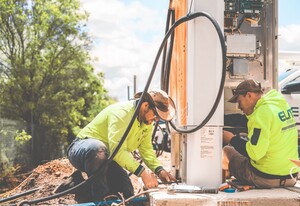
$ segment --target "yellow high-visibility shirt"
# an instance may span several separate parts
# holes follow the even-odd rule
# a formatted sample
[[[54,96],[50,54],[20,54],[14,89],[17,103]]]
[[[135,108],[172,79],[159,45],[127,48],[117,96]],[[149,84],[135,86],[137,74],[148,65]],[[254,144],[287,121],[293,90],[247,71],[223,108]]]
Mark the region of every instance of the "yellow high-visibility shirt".
[[[136,101],[132,99],[132,101],[116,103],[107,107],[103,110],[86,126],[81,130],[77,136],[80,138],[88,137],[97,139],[103,142],[108,148],[110,155],[114,150],[120,141],[132,118],[136,107]],[[134,150],[138,149],[141,156],[146,165],[154,172],[158,167],[162,167],[154,152],[151,139],[152,137],[153,125],[147,125],[143,123],[141,124],[136,118],[131,129],[126,138],[126,139],[119,150],[114,159],[120,166],[133,173],[139,176],[144,168],[140,164],[139,162],[135,160],[131,153]]]

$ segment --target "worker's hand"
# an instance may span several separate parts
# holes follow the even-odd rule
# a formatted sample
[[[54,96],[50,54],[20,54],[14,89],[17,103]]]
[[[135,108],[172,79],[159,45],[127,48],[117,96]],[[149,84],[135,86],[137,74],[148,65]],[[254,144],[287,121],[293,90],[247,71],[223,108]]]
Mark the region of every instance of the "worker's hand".
[[[151,189],[149,188],[154,188],[158,186],[158,182],[157,179],[154,174],[145,170],[144,170],[141,175],[142,180],[146,188]]]
[[[170,173],[163,169],[163,170],[160,171],[158,175],[158,176],[163,183],[166,183],[172,181],[176,181],[176,177],[175,179]]]
[[[231,140],[234,136],[234,134],[228,131],[224,130],[223,131],[223,144],[227,144],[230,143]]]

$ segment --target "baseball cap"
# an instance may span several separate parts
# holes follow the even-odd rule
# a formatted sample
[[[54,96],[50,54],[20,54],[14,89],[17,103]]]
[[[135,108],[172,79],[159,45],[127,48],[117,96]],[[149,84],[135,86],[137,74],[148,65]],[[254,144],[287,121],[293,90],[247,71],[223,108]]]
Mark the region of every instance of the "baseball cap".
[[[163,90],[157,89],[152,89],[146,93],[146,99],[149,100],[152,105],[154,105],[154,108],[157,114],[160,118],[161,119],[165,121],[171,121],[173,118],[175,114],[175,110],[176,111],[174,102],[170,96],[165,92]],[[134,97],[137,98],[141,97],[142,93],[143,92],[136,93]]]
[[[234,96],[227,101],[229,102],[234,103],[238,102],[237,101],[238,96],[243,94],[243,95],[247,93],[248,92],[263,92],[262,88],[261,87],[261,83],[255,80],[251,80],[247,79],[249,80],[245,80],[239,84],[236,88],[237,89],[232,89],[232,93]]]

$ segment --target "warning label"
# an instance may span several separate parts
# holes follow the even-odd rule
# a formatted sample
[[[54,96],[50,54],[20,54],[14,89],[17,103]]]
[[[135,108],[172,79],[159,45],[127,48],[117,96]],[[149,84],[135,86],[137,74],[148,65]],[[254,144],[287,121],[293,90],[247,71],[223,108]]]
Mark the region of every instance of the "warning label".
[[[213,158],[214,156],[215,138],[216,138],[215,134],[217,133],[217,129],[219,128],[213,127],[203,127],[202,129],[201,127],[200,134],[201,143],[200,146],[200,157],[203,158]]]

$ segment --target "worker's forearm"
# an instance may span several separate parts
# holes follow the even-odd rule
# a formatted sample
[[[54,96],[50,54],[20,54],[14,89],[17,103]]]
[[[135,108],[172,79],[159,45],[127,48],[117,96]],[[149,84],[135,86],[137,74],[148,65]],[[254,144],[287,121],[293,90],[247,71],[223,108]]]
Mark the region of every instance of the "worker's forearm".
[[[239,135],[235,135],[237,136],[233,136],[231,139],[230,143],[235,149],[236,150],[241,154],[244,156],[249,158],[249,156],[246,150],[246,145],[247,141],[246,141],[242,139],[241,139]]]

